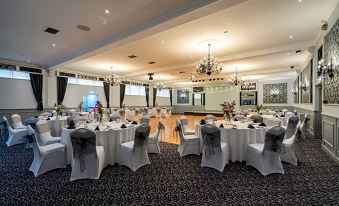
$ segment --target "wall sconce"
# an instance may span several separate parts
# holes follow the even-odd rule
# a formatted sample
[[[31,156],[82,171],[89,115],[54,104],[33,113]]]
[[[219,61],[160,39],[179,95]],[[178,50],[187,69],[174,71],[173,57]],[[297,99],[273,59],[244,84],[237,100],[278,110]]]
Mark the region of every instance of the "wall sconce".
[[[334,67],[333,62],[332,57],[330,61],[327,66],[324,62],[324,59],[321,59],[318,63],[318,76],[324,75],[325,77],[326,73],[330,78],[333,78],[335,73],[336,73],[335,66]]]
[[[297,95],[297,90],[296,89],[292,89],[291,93],[293,94],[291,95]]]
[[[270,91],[270,95],[274,96],[272,97],[277,97],[280,93],[281,92],[277,89],[273,89]]]
[[[307,91],[308,86],[309,88],[309,83],[306,79],[304,83],[300,82],[299,84],[299,88],[304,89],[302,90]]]

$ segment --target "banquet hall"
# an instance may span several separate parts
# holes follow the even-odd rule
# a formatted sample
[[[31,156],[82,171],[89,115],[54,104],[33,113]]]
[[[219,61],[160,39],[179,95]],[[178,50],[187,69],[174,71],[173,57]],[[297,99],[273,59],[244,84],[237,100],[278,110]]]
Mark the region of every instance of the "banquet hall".
[[[0,205],[339,205],[339,0],[78,0],[28,0],[0,0]]]

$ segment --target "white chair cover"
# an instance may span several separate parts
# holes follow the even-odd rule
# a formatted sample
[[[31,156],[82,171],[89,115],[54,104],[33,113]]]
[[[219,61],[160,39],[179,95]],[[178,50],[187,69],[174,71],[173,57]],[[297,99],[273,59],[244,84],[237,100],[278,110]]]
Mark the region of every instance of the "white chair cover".
[[[23,125],[21,118],[21,116],[17,114],[13,114],[11,117],[11,118],[13,125],[14,129],[26,129],[26,126]]]
[[[165,107],[161,109],[161,116],[160,114],[161,118],[164,118],[168,116],[167,113],[166,107]]]
[[[213,123],[216,119],[217,118],[213,115],[210,114],[206,115],[204,119],[205,119],[206,122],[212,121]]]
[[[189,128],[188,125],[188,121],[187,117],[183,116],[180,118],[180,122],[182,126],[183,130],[183,134],[186,135],[195,135],[195,130]]]
[[[156,115],[157,119],[159,117],[161,117],[161,109],[162,108],[158,107],[156,109]]]
[[[313,135],[310,131],[310,127],[309,122],[310,120],[308,112],[305,116],[305,117],[303,121],[300,126],[301,136],[305,139],[307,138],[305,137],[312,138],[313,136]]]
[[[49,112],[44,112],[39,115],[46,118],[48,117],[52,117],[53,115],[53,113]]]
[[[145,115],[143,116],[142,116],[140,120],[140,124],[149,124],[150,120],[149,116],[147,115],[148,116]]]
[[[165,127],[162,121],[159,121],[156,132],[152,134],[150,134],[148,139],[147,148],[148,153],[160,153],[160,148],[158,143],[159,137],[161,133],[161,131],[164,131],[165,129]]]
[[[110,121],[118,121],[119,118],[120,120],[120,116],[116,113],[115,113],[111,115],[110,116]]]
[[[72,159],[72,171],[70,180],[85,179],[99,179],[101,173],[104,167],[105,161],[105,155],[103,146],[96,146],[96,134],[92,131],[84,128],[80,128],[72,132],[70,136],[71,138],[73,154]]]
[[[288,125],[287,126],[285,135],[284,139],[288,139],[292,137],[292,136],[296,134],[298,125],[299,123],[299,116],[297,115],[293,115],[295,116],[290,117],[288,121]]]
[[[204,167],[208,167],[213,168],[221,172],[223,171],[226,164],[228,163],[229,159],[229,150],[226,142],[221,142],[220,137],[220,133],[221,135],[220,129],[213,125],[209,124],[207,124],[201,128],[202,137],[203,141],[203,146],[201,166]]]
[[[237,114],[234,116],[234,120],[241,121],[245,120],[247,118],[243,115],[241,114]]]
[[[285,134],[285,129],[279,126],[275,126],[267,131],[264,144],[249,144],[247,149],[246,164],[255,167],[263,175],[267,175],[273,173],[280,173],[285,174],[281,162],[280,155],[280,151],[282,146],[282,142]]]
[[[263,117],[260,115],[256,114],[250,117],[250,120],[251,118],[254,122],[255,123],[263,123]]]
[[[288,138],[286,138],[286,134],[285,133],[285,138],[283,141],[282,150],[281,148],[280,155],[281,161],[287,162],[294,165],[297,165],[297,158],[295,152],[295,142],[297,133],[300,126],[300,123],[297,123],[297,125],[292,136]],[[291,119],[291,122],[295,120],[293,120],[291,118],[293,118],[294,116],[289,119]],[[295,116],[296,116],[299,118],[296,114]],[[290,130],[293,131],[293,129]]]
[[[120,118],[123,120],[125,120],[125,109],[120,109],[118,110]]]
[[[177,151],[179,152],[181,158],[182,157],[191,154],[201,155],[200,154],[200,139],[198,136],[194,135],[185,135],[183,126],[179,121],[178,123],[177,130],[179,133],[180,140],[180,144]]]
[[[268,127],[281,126],[281,120],[279,118],[275,117],[270,117],[272,118],[268,118],[266,121],[266,123]]]
[[[135,134],[135,140],[133,141],[127,142],[120,145],[120,165],[124,165],[128,167],[133,171],[135,171],[141,167],[150,164],[150,163],[147,151],[147,144],[150,132],[150,126],[147,124],[142,124],[136,129]]]
[[[24,138],[27,133],[26,130],[26,128],[22,129],[13,129],[8,122],[7,118],[4,116],[3,115],[3,119],[6,123],[6,124],[8,131],[8,138],[5,145],[10,146],[23,143],[25,142],[25,138]]]
[[[290,112],[286,112],[285,115],[285,116],[288,121],[290,117],[294,116],[294,113]]]
[[[28,125],[27,128],[27,133],[32,137],[33,143],[32,141],[33,148],[34,158],[30,167],[29,171],[32,171],[36,177],[48,171],[58,168],[66,168],[67,164],[66,165],[66,160],[65,145],[59,143],[55,143],[44,146],[40,145],[36,134],[32,127]]]
[[[39,120],[36,125],[37,131],[39,138],[39,144],[43,146],[50,144],[56,143],[60,143],[61,139],[61,137],[53,137],[51,134],[48,122],[44,120]]]

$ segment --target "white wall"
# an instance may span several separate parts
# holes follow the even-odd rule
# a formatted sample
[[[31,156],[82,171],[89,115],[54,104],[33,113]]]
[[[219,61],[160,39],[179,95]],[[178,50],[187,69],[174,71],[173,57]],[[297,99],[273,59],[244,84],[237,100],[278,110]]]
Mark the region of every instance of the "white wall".
[[[161,97],[157,96],[156,98],[156,102],[157,102],[159,106],[166,106],[170,105],[170,98],[168,97]]]
[[[283,83],[287,83],[287,104],[265,104],[263,105],[272,106],[292,106],[294,103],[294,97],[292,93],[292,91],[294,83],[294,79],[284,79],[282,80],[272,80],[258,81],[257,89],[258,93],[258,105],[263,104],[263,85],[266,84],[274,84]]]
[[[103,87],[91,86],[80,85],[68,84],[67,87],[63,103],[66,107],[70,108],[74,108],[78,107],[78,104],[83,100],[83,96],[86,95],[91,92],[98,94],[99,98],[105,108],[106,106],[106,101]]]
[[[125,95],[123,104],[125,104],[127,106],[147,106],[146,99],[146,97],[144,96],[129,95]]]
[[[214,110],[221,111],[221,106],[219,105],[225,102],[232,102],[234,99],[236,103],[235,110],[237,110],[239,109],[240,99],[240,88],[238,87],[234,87],[224,92],[208,93],[206,93],[205,98],[205,110]]]
[[[30,80],[22,80],[14,79],[0,78],[0,109],[33,109],[37,108],[37,103],[35,99],[33,91],[31,85]]]

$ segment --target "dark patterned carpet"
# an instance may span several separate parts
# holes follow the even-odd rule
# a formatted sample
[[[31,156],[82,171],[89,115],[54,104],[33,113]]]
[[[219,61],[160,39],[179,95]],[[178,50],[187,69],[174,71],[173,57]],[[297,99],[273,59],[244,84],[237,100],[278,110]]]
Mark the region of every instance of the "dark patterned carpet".
[[[182,158],[176,153],[177,145],[161,143],[162,155],[150,155],[151,165],[143,167],[136,172],[132,172],[128,168],[121,166],[109,166],[104,169],[99,180],[89,180],[69,181],[71,168],[54,170],[46,173],[36,178],[28,170],[32,160],[32,151],[24,148],[20,145],[9,147],[5,147],[5,142],[1,140],[0,169],[0,205],[339,205],[339,168],[321,149],[320,140],[299,140],[297,144],[297,155],[299,159],[299,166],[284,164],[285,175],[272,174],[266,177],[262,176],[257,170],[242,163],[231,163],[227,165],[223,173],[207,168],[200,168],[200,156],[189,156]]]

